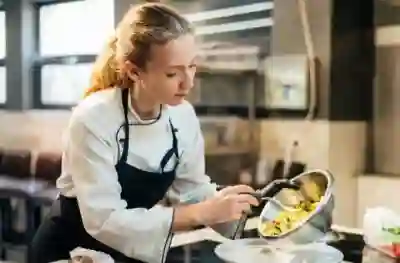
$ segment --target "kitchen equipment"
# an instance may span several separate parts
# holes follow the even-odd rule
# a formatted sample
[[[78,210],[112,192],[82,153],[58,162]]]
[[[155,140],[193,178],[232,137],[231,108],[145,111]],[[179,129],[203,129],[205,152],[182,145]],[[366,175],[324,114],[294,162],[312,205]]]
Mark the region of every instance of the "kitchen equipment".
[[[321,195],[318,207],[305,218],[289,231],[275,236],[268,236],[264,235],[259,231],[260,236],[270,242],[279,243],[284,245],[293,244],[304,244],[316,242],[328,242],[340,239],[339,235],[331,230],[332,218],[332,212],[334,207],[333,184],[333,177],[328,171],[322,170],[312,170],[303,173],[291,179],[292,182],[300,185],[300,190],[287,189],[283,189],[277,194],[273,198],[276,202],[267,202],[261,213],[259,223],[259,230],[262,222],[274,220],[281,212],[285,211],[284,207],[295,205],[304,200],[317,201]],[[279,202],[283,205],[278,205]]]
[[[297,140],[293,140],[288,146],[286,150],[285,157],[282,161],[282,159],[278,159],[275,163],[275,165],[273,169],[273,180],[284,178],[285,179],[290,179],[304,172],[306,167],[306,163],[301,163],[303,162],[296,161],[296,157],[297,151],[299,144]]]
[[[280,209],[290,212],[295,212],[299,210],[299,209],[292,207],[287,206],[281,203],[275,199],[270,197],[261,197],[260,199],[263,201],[268,201],[274,203],[274,205],[279,207]]]
[[[268,197],[274,196],[280,191],[285,188],[299,190],[300,188],[298,184],[288,180],[283,179],[279,179],[273,181],[262,188],[258,189],[253,193],[242,193],[244,194],[248,194],[252,195],[258,199],[261,200]],[[229,187],[225,185],[217,185],[217,190],[219,191],[227,187]]]
[[[264,187],[255,191],[255,193],[242,193],[245,194],[250,194],[254,196],[261,201],[268,200],[273,203],[277,206],[284,210],[288,211],[292,211],[292,208],[285,206],[277,201],[270,198],[270,196],[274,196],[278,192],[284,188],[293,189],[297,189],[300,187],[296,184],[288,181],[284,179],[279,179],[281,180],[276,180],[270,183]],[[240,238],[243,232],[248,216],[245,212],[238,222],[236,229],[230,239],[236,239]],[[217,189],[220,190],[226,186],[218,186]]]
[[[252,263],[257,262],[280,263],[338,263],[343,261],[344,256],[340,251],[327,245],[321,243],[302,246],[294,246],[289,249],[282,250],[274,248],[267,240],[256,238],[248,238],[246,239],[241,239],[228,241],[217,246],[215,250],[216,255],[226,263]]]

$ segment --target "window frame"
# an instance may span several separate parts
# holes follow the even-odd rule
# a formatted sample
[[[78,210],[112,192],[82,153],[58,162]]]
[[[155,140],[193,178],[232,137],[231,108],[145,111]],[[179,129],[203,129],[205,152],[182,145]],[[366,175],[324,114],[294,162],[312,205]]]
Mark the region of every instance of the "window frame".
[[[6,107],[7,101],[7,73],[6,76],[6,80],[5,87],[6,95],[5,102],[0,102],[0,109],[4,109]],[[0,59],[0,67],[2,67],[6,68],[6,73],[7,71],[6,64],[6,60],[7,59],[4,58]]]
[[[42,67],[50,65],[72,65],[66,61],[72,59],[76,61],[73,65],[76,65],[89,63],[93,63],[96,59],[96,55],[72,55],[70,56],[62,56],[41,58],[35,61],[33,68],[33,79],[34,99],[33,97],[34,108],[45,109],[68,109],[74,106],[73,104],[62,104],[42,103]]]
[[[74,65],[89,63],[94,63],[98,54],[85,54],[73,55],[51,56],[40,56],[40,8],[44,6],[54,5],[73,2],[83,1],[85,0],[35,0],[34,7],[36,10],[37,18],[36,16],[35,43],[35,49],[37,56],[34,62],[32,67],[33,81],[33,108],[38,109],[70,109],[75,105],[65,104],[61,104],[43,103],[42,100],[42,67],[49,65],[68,65],[72,64],[68,61],[74,60],[75,61]]]
[[[34,5],[39,7],[49,5],[59,4],[71,2],[84,1],[86,0],[33,0],[32,2]]]
[[[5,87],[6,91],[6,95],[5,102],[0,102],[0,109],[4,109],[6,107],[7,99],[7,76],[6,78],[6,83]],[[0,67],[5,67],[6,69],[6,54],[4,58],[0,58]],[[6,12],[3,6],[4,4],[3,2],[3,5],[0,5],[0,12],[4,12],[6,16],[7,16]],[[7,25],[5,25],[6,35],[7,33]],[[7,34],[6,36],[6,42],[7,40]],[[7,49],[6,52],[7,54]]]

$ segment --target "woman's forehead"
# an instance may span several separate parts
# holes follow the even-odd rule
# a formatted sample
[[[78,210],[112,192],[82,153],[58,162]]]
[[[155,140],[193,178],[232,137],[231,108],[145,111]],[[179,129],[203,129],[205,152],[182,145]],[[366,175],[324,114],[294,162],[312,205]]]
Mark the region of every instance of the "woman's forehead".
[[[197,55],[197,47],[196,42],[194,36],[190,35],[185,35],[173,40],[169,41],[166,45],[153,45],[151,49],[151,58],[149,62],[149,66],[162,67],[179,66],[183,66],[191,64]]]

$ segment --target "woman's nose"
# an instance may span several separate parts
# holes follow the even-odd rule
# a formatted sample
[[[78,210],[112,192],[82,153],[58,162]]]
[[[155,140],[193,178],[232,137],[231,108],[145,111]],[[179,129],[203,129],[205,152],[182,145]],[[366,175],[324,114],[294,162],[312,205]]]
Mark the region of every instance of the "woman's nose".
[[[194,74],[187,73],[186,75],[185,73],[185,77],[181,84],[181,88],[184,90],[188,90],[192,88],[194,85]]]

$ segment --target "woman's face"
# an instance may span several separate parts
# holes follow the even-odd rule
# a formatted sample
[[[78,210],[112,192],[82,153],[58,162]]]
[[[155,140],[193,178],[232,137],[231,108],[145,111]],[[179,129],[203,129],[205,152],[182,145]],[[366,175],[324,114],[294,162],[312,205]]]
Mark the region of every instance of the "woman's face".
[[[195,39],[193,35],[188,34],[171,41],[164,45],[152,45],[150,53],[150,58],[146,66],[146,70],[138,72],[137,76],[139,87],[146,97],[152,100],[156,103],[172,105],[177,105],[181,103],[189,93],[193,86],[196,69],[196,61],[197,49]]]

